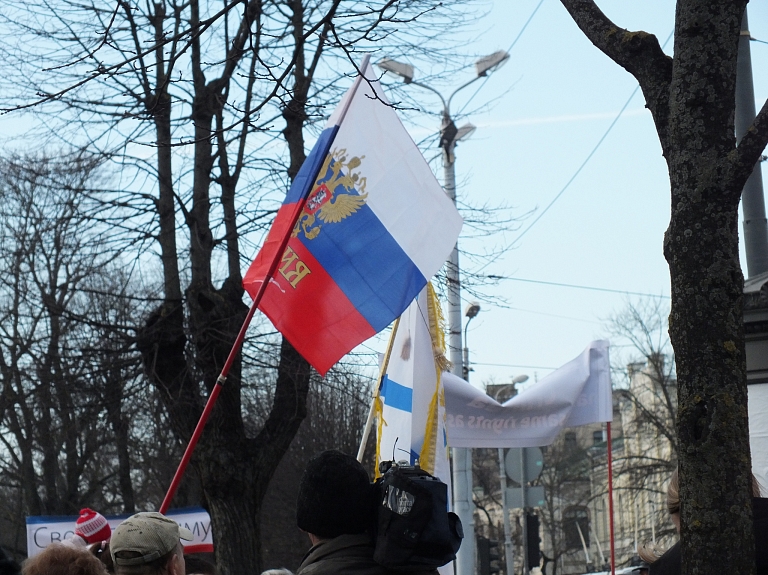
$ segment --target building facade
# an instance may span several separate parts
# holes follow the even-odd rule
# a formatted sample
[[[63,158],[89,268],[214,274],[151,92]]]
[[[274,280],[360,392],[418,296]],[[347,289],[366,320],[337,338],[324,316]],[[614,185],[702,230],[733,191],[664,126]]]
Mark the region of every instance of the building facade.
[[[676,383],[672,364],[661,355],[627,366],[626,384],[614,390],[614,415],[612,424],[613,490],[616,568],[629,566],[638,560],[638,551],[643,545],[662,551],[675,543],[676,534],[666,509],[666,488],[677,459],[675,429]],[[541,475],[531,484],[545,487],[544,506],[529,510],[538,515],[541,556],[540,567],[546,575],[577,575],[605,570],[610,560],[610,520],[608,494],[606,424],[592,424],[564,430],[553,444],[542,449],[544,465]],[[476,523],[479,534],[499,543],[500,573],[507,574],[503,545],[504,537],[501,501],[501,477],[497,450],[477,448],[474,452]],[[510,512],[515,569],[509,574],[522,572],[522,510],[513,508]],[[499,390],[489,385],[488,395],[499,394]],[[517,486],[507,479],[508,486]]]

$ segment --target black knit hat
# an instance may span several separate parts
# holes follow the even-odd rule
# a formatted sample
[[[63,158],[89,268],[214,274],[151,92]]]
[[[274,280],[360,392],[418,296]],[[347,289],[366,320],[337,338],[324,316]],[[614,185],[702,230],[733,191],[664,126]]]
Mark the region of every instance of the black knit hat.
[[[370,523],[372,515],[372,488],[367,472],[356,459],[339,451],[331,450],[322,453],[309,462],[302,478],[298,494],[296,518],[299,528],[320,538],[329,539],[344,534],[356,534],[364,532]]]

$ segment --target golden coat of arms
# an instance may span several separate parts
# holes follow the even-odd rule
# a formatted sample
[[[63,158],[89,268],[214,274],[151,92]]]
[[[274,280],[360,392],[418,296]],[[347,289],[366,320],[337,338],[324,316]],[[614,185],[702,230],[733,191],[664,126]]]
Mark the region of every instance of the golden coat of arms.
[[[292,237],[297,237],[301,231],[309,241],[317,237],[324,223],[337,223],[356,212],[365,204],[367,196],[365,191],[367,180],[357,170],[365,156],[347,158],[347,149],[343,149],[335,149],[328,154],[319,172],[318,179],[292,232]]]

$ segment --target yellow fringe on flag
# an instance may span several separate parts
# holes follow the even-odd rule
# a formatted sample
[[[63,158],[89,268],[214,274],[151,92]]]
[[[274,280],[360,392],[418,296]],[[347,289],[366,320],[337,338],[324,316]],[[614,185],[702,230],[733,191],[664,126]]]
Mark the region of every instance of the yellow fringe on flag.
[[[381,460],[381,439],[383,426],[387,424],[383,417],[383,402],[380,394],[382,381],[387,371],[395,339],[400,323],[400,317],[398,317],[394,323],[383,362],[380,369],[378,381],[378,386],[374,395],[374,412],[377,419],[377,432],[375,452],[374,476],[377,480],[380,476],[378,465]]]
[[[374,476],[376,480],[381,476],[378,464],[381,460],[381,439],[383,427],[386,423],[383,417],[383,403],[379,394],[378,393],[374,399],[374,409],[377,420],[377,436],[375,454]]]
[[[434,475],[437,444],[439,405],[444,405],[444,393],[440,393],[442,389],[441,382],[441,376],[442,372],[450,369],[451,363],[445,356],[445,344],[444,319],[439,301],[431,283],[427,283],[427,299],[429,327],[432,344],[436,375],[435,390],[429,405],[424,440],[420,457],[420,467],[429,473]]]

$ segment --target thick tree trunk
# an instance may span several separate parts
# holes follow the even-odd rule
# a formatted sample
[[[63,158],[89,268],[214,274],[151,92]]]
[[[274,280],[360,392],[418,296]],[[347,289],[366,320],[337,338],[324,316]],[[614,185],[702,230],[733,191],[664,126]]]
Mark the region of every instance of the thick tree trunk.
[[[192,207],[185,216],[190,238],[191,281],[185,293],[184,308],[173,299],[174,287],[172,280],[164,304],[150,316],[138,339],[146,370],[160,391],[174,427],[180,437],[189,438],[202,410],[201,387],[209,393],[213,388],[247,312],[243,300],[234,205],[235,189],[242,166],[235,165],[231,174],[225,145],[218,146],[223,208],[226,220],[226,239],[229,276],[220,289],[214,288],[211,278],[211,264],[214,242],[210,222],[210,191],[213,163],[213,119],[220,116],[228,79],[220,78],[207,83],[200,65],[201,49],[193,42],[192,51],[195,87],[192,117],[195,127],[195,154]],[[223,575],[250,574],[261,570],[260,512],[263,499],[272,476],[306,414],[306,401],[309,385],[309,365],[283,340],[272,409],[263,429],[253,439],[246,436],[241,410],[241,356],[237,356],[192,461],[201,482],[206,505],[212,517],[217,563]],[[178,255],[174,253],[174,268],[166,271],[166,287],[174,276],[178,278]],[[163,250],[163,264],[174,248],[168,243]],[[193,21],[197,19],[197,2],[191,2]],[[189,341],[184,328],[185,311],[188,321]],[[159,157],[158,162],[169,162],[171,158]],[[301,162],[304,153],[301,139]]]
[[[738,203],[743,186],[768,139],[768,107],[764,106],[749,132],[736,148],[734,128],[736,64],[740,23],[747,1],[681,0],[677,2],[674,59],[666,58],[653,35],[620,29],[603,15],[592,0],[560,0],[592,42],[638,79],[653,117],[669,169],[672,199],[671,221],[664,240],[664,253],[670,267],[672,303],[669,328],[677,364],[678,386],[678,430],[682,529],[682,573],[751,573],[755,572],[750,490],[751,465],[748,432],[746,375],[742,316],[743,280],[738,257]]]
[[[288,447],[306,413],[306,399],[309,382],[309,367],[290,345],[283,343],[273,406],[266,424],[255,438],[246,437],[240,410],[240,364],[236,362],[222,392],[193,458],[194,467],[200,477],[208,509],[212,516],[217,560],[223,575],[237,575],[258,572],[261,568],[260,540],[252,535],[258,532],[261,503],[275,469]],[[247,310],[239,297],[233,297],[242,287],[226,284],[222,290],[204,293],[189,290],[190,313],[196,316],[194,338],[198,352],[196,362],[206,381],[217,376]],[[182,349],[167,345],[162,319],[151,321],[162,316],[160,309],[150,320],[150,324],[139,337],[146,369],[155,366],[150,374],[158,388],[165,388],[163,376],[177,389],[177,393],[164,395],[165,402],[177,430],[188,429],[180,436],[188,438],[200,412],[198,403],[195,409],[183,408],[176,399],[184,390],[197,385],[194,381],[173,379],[179,372],[170,367],[183,361]]]
[[[163,273],[163,283],[166,300],[180,305],[182,296],[181,292],[177,249],[176,242],[176,216],[173,184],[171,134],[171,105],[170,96],[163,90],[157,98],[149,112],[154,112],[155,125],[157,136],[158,197],[156,205],[160,230],[158,240],[161,252],[161,258]]]
[[[748,430],[746,374],[742,311],[743,281],[738,252],[738,205],[742,186],[732,179],[729,155],[735,149],[734,116],[737,42],[745,2],[718,2],[700,1],[678,3],[675,48],[675,72],[670,89],[669,153],[668,160],[672,198],[671,222],[664,239],[664,252],[670,268],[672,303],[669,334],[676,353],[678,381],[682,547],[683,573],[754,573],[754,540],[752,534],[750,483],[751,465]]]

